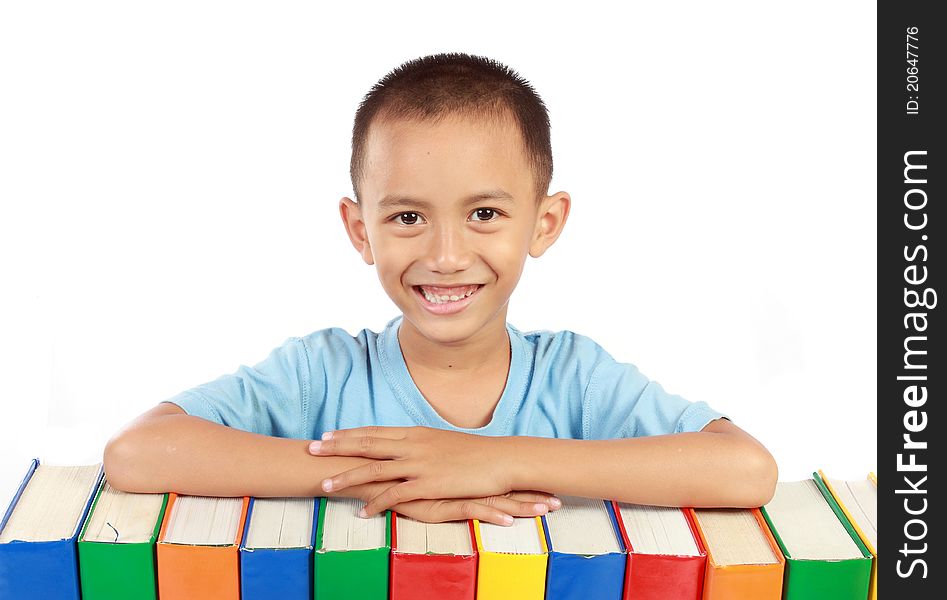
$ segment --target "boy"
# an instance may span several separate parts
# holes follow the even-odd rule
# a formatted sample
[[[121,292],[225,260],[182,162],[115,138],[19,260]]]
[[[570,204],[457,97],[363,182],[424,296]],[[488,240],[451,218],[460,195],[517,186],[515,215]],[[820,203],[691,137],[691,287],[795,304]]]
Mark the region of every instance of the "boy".
[[[366,500],[363,517],[389,509],[428,522],[473,518],[510,525],[513,517],[540,515],[561,505],[552,493],[670,506],[760,506],[772,498],[777,474],[774,460],[761,444],[702,402],[692,403],[668,393],[629,364],[619,363],[588,338],[566,331],[522,333],[506,323],[507,306],[528,254],[537,259],[556,241],[567,220],[571,199],[565,191],[546,196],[552,172],[548,114],[530,85],[499,63],[458,53],[411,60],[387,75],[366,95],[355,116],[351,170],[355,199],[342,198],[339,210],[349,238],[366,263],[375,266],[384,290],[403,313],[378,334],[366,329],[355,337],[335,328],[288,340],[261,363],[184,392],[146,412],[109,440],[103,461],[111,484],[123,490],[227,496],[349,496]]]

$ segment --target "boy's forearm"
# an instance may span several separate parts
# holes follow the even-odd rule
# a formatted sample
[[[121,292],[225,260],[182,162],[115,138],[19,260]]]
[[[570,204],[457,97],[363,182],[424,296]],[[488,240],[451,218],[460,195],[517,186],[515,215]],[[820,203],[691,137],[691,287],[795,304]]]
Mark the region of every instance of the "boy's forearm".
[[[359,496],[359,489],[351,488],[339,494],[326,494],[320,487],[322,479],[372,461],[368,459],[355,457],[315,457],[308,453],[308,441],[273,437],[237,430],[186,414],[168,414],[134,422],[112,439],[106,447],[104,459],[106,474],[110,483],[119,489],[132,492],[175,492],[188,495],[277,497],[282,496]]]
[[[520,437],[503,438],[511,456],[517,457],[512,467],[512,484],[515,489],[534,489],[556,494],[599,498],[648,505],[704,507],[750,507],[763,505],[772,497],[777,475],[775,464],[767,451],[754,440],[708,432],[597,441]]]

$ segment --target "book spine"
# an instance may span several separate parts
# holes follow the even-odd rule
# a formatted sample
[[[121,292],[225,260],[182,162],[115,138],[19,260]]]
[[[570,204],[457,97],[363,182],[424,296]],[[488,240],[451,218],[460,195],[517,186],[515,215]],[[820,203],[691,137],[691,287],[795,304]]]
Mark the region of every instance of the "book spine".
[[[390,566],[390,600],[474,600],[476,592],[477,569],[478,563],[476,554],[464,556],[450,555],[408,554],[392,551]]]
[[[546,600],[618,600],[622,599],[626,559],[623,553],[610,553],[590,557],[581,555],[560,553],[553,550],[549,553],[546,583]]]
[[[22,542],[16,541],[0,545],[0,596],[3,600],[12,599],[28,599],[37,598],[61,600],[80,600],[80,589],[78,571],[78,561],[75,538],[52,542]]]
[[[271,598],[278,598],[282,600],[308,600],[312,595],[313,576],[312,571],[313,554],[310,548],[273,549],[250,549],[242,548],[240,552],[240,562],[241,596],[242,600],[267,600]]]
[[[343,598],[354,600],[388,600],[389,564],[389,547],[368,550],[340,551],[315,551],[314,556],[314,590],[313,599],[318,600],[329,600]]]
[[[543,600],[545,591],[545,580],[548,554],[510,554],[491,552],[480,550],[476,596],[478,600],[506,600],[514,598],[518,600]]]
[[[155,557],[155,543],[124,544],[78,541],[78,546],[82,600],[153,600],[157,599],[156,574],[154,569]]]

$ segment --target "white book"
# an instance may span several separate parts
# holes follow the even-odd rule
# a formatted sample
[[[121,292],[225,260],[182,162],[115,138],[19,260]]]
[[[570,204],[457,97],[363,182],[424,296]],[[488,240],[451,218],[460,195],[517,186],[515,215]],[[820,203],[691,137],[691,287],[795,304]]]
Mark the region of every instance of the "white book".
[[[80,541],[116,543],[146,543],[151,541],[165,501],[165,494],[149,494],[127,493],[113,488],[107,481],[103,479],[97,501],[91,511]]]
[[[794,559],[817,560],[842,560],[863,558],[863,554],[828,503],[814,481],[810,480],[777,483],[775,496],[764,508],[789,556]]]
[[[326,504],[323,522],[322,545],[319,551],[339,551],[375,549],[385,547],[387,542],[387,515],[383,512],[368,518],[359,517],[357,513],[364,503],[361,499],[340,497],[325,498]]]
[[[82,466],[53,466],[40,464],[35,469],[0,534],[0,544],[15,541],[58,541],[73,537],[79,529],[85,508],[95,492],[101,469],[101,464]]]
[[[639,505],[617,502],[622,521],[631,546],[628,550],[643,554],[682,556],[701,556],[692,530],[683,512],[680,508]]]
[[[622,552],[621,543],[609,513],[603,500],[562,495],[557,497],[562,501],[562,507],[546,514],[545,518],[551,546],[550,550],[555,552],[590,556]]]
[[[291,498],[255,498],[250,512],[247,536],[243,546],[248,549],[273,549],[306,548],[311,547],[314,519],[315,498]]]

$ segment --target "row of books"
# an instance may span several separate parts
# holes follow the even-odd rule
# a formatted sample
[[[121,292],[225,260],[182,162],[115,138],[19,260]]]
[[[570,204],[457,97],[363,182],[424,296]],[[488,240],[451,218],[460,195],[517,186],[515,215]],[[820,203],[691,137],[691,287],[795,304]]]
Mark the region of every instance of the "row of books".
[[[779,482],[774,500],[760,509],[678,509],[564,496],[562,508],[538,518],[517,518],[510,528],[475,521],[428,524],[391,512],[366,519],[357,516],[360,500],[344,498],[221,498],[160,494],[127,494],[109,486],[99,465],[72,467],[46,466],[35,459],[0,523],[0,599],[88,599],[218,599],[297,598],[373,600],[574,599],[694,600],[747,599],[863,600],[876,597],[877,491],[874,475],[863,481],[834,480],[819,472],[807,481]]]

